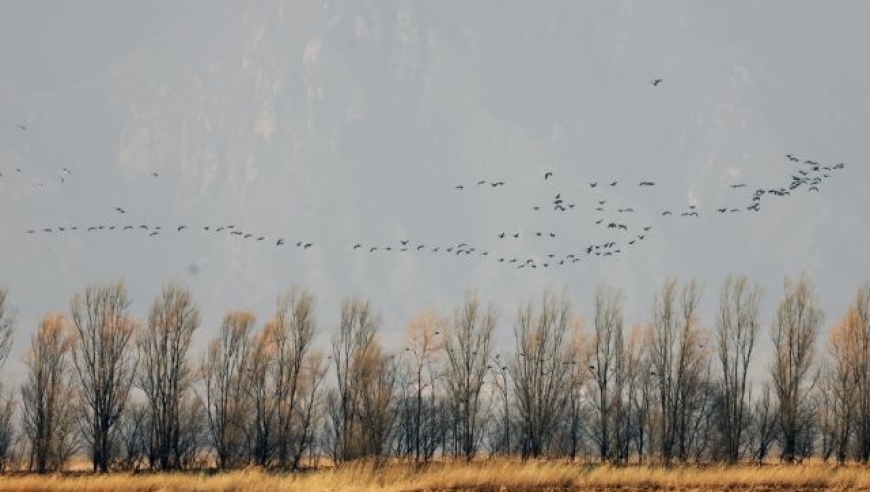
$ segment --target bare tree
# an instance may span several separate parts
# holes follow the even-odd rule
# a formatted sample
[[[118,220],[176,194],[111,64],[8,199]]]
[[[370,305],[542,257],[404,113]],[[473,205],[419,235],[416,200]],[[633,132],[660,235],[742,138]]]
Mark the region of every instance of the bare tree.
[[[188,351],[195,331],[200,325],[200,315],[189,291],[177,284],[171,283],[164,286],[160,295],[152,304],[147,325],[140,333],[138,338],[139,358],[138,387],[144,392],[150,413],[151,437],[153,447],[148,455],[154,460],[150,466],[162,470],[176,469],[180,467],[179,448],[180,430],[180,404],[193,383],[193,372],[188,360]]]
[[[146,466],[149,449],[153,449],[152,436],[150,431],[152,427],[150,422],[151,416],[148,403],[137,399],[130,402],[127,408],[118,420],[116,427],[116,436],[114,444],[116,448],[113,454],[113,460],[114,468],[129,471],[137,471]]]
[[[305,435],[307,431],[305,419],[297,420],[301,393],[311,390],[302,384],[303,376],[307,374],[309,383],[321,383],[315,378],[311,380],[311,375],[317,373],[316,364],[311,366],[308,359],[312,356],[311,348],[316,330],[316,320],[314,314],[314,297],[308,291],[295,287],[279,298],[274,319],[267,327],[266,332],[275,360],[271,367],[271,377],[274,381],[276,458],[281,466],[287,466],[291,460],[295,467],[308,442]]]
[[[511,429],[512,425],[511,387],[509,361],[498,352],[491,360],[488,368],[492,376],[492,387],[499,400],[497,404],[493,405],[497,407],[496,413],[497,421],[493,421],[491,427],[495,436],[491,441],[491,452],[509,456],[512,451]]]
[[[128,312],[129,300],[124,283],[118,282],[110,285],[89,285],[82,294],[76,294],[71,301],[72,322],[75,329],[73,360],[78,378],[82,407],[82,422],[84,438],[89,446],[94,471],[108,472],[112,457],[112,443],[114,426],[123,412],[135,373],[136,359],[130,341],[134,334],[136,325]]]
[[[272,378],[273,368],[276,361],[275,353],[270,339],[269,326],[264,331],[254,336],[249,351],[246,374],[247,381],[246,388],[246,397],[251,407],[249,428],[250,450],[254,463],[260,466],[267,466],[271,459],[275,439],[273,435],[275,430],[275,416],[277,400],[274,396],[276,392],[276,380]]]
[[[591,415],[588,407],[588,390],[590,386],[595,384],[590,382],[592,373],[588,368],[593,365],[590,361],[592,344],[584,332],[584,321],[578,317],[572,324],[572,335],[567,346],[567,360],[565,364],[568,369],[564,392],[566,397],[564,416],[559,431],[563,445],[563,451],[571,461],[575,460],[584,448],[584,440],[586,436],[592,434],[595,441],[595,424],[587,425],[586,422],[595,420],[596,409],[592,410]]]
[[[768,454],[771,447],[777,436],[778,422],[778,415],[773,400],[771,387],[770,383],[765,382],[762,387],[760,397],[756,399],[753,408],[752,432],[749,432],[753,442],[752,447],[754,461],[758,464],[762,464]]]
[[[332,340],[333,359],[338,387],[329,399],[332,437],[332,454],[334,459],[339,462],[351,460],[362,455],[363,451],[359,441],[359,430],[360,410],[356,398],[358,391],[356,383],[360,376],[360,364],[365,360],[377,360],[366,355],[368,351],[374,350],[376,333],[380,324],[379,316],[374,313],[369,303],[360,299],[350,299],[342,303],[340,325]]]
[[[835,452],[838,464],[842,464],[846,461],[849,441],[858,407],[858,375],[854,368],[859,358],[860,346],[855,344],[857,335],[854,331],[857,326],[854,322],[853,313],[849,314],[831,330],[828,342],[828,359],[822,373],[821,398],[821,422],[824,442],[823,447],[823,456],[827,459],[831,452]]]
[[[536,313],[530,302],[520,309],[514,327],[517,352],[511,368],[515,389],[517,408],[522,427],[521,450],[523,458],[538,457],[544,453],[559,423],[559,416],[564,408],[566,395],[564,388],[570,369],[570,355],[565,347],[570,321],[570,306],[564,295],[559,299],[554,298],[549,292],[545,292],[542,299],[540,312]]]
[[[293,420],[293,434],[295,441],[292,451],[290,466],[294,469],[298,469],[305,453],[312,451],[318,420],[320,414],[318,410],[322,404],[322,385],[329,367],[322,352],[316,350],[311,352],[304,358],[303,365],[299,374],[299,379],[293,409],[294,414]]]
[[[642,326],[635,326],[630,330],[626,350],[626,373],[629,408],[629,425],[631,438],[638,461],[642,463],[645,456],[650,454],[651,441],[652,413],[656,398],[654,390],[654,381],[658,377],[653,367],[650,354],[646,347],[647,342],[650,338],[649,328]]]
[[[0,369],[4,366],[10,352],[13,341],[12,337],[16,320],[15,311],[7,302],[8,291],[4,286],[0,286]],[[8,451],[13,439],[12,416],[14,412],[14,403],[11,393],[7,398],[1,380],[0,382],[0,470],[4,469],[6,464]]]
[[[482,389],[489,364],[492,336],[496,322],[496,314],[491,306],[484,311],[475,294],[468,294],[462,307],[456,311],[452,324],[448,327],[443,346],[447,361],[444,376],[449,402],[456,425],[454,438],[458,444],[457,449],[466,460],[471,460],[476,453],[481,436]]]
[[[652,328],[650,332],[649,351],[658,386],[659,434],[660,458],[668,465],[676,455],[681,461],[687,459],[691,443],[693,411],[698,410],[703,371],[707,368],[708,351],[705,351],[705,335],[698,325],[696,312],[700,297],[700,289],[693,280],[679,292],[676,279],[670,279],[656,295],[654,304]]]
[[[751,287],[746,276],[736,277],[728,276],[721,290],[719,309],[716,320],[719,359],[722,373],[722,407],[720,429],[723,438],[724,456],[729,463],[735,463],[740,459],[746,431],[748,425],[747,414],[748,372],[760,324],[760,307],[761,287]]]
[[[208,415],[204,401],[194,392],[189,392],[183,396],[179,408],[179,427],[178,452],[179,466],[183,469],[189,469],[198,463],[204,455],[203,451],[206,447],[209,439]]]
[[[591,401],[596,412],[597,422],[593,429],[593,438],[598,446],[600,460],[604,462],[613,458],[617,428],[622,425],[622,412],[623,352],[623,307],[624,297],[617,288],[599,286],[596,291],[594,303],[594,329],[591,340],[591,360],[588,366],[594,388]]]
[[[210,436],[217,455],[217,466],[222,469],[236,465],[243,459],[250,405],[247,399],[249,382],[248,366],[249,368],[250,333],[256,317],[252,313],[241,311],[232,311],[224,317],[219,337],[211,342],[201,365],[201,372],[205,383],[206,403]]]
[[[812,284],[808,279],[802,277],[795,281],[786,277],[785,284],[785,295],[779,306],[771,332],[771,336],[775,349],[774,358],[771,369],[776,397],[781,446],[782,459],[787,462],[794,462],[799,456],[799,439],[810,423],[810,394],[818,376],[814,372],[815,344],[823,319]]]
[[[21,389],[22,399],[22,427],[30,449],[30,468],[40,474],[59,469],[75,449],[75,416],[74,393],[72,389],[69,356],[72,342],[70,338],[66,319],[61,315],[49,315],[44,317],[37,332],[31,340],[31,347],[24,359],[27,370],[26,380]]]
[[[448,326],[446,320],[433,310],[429,309],[421,312],[410,321],[406,329],[406,345],[403,358],[407,366],[410,384],[413,392],[411,410],[408,416],[405,434],[409,442],[408,451],[412,454],[416,463],[428,461],[433,456],[426,451],[432,449],[430,442],[436,437],[430,432],[433,428],[431,421],[433,417],[434,406],[425,403],[434,401],[435,393],[434,383],[438,376],[437,357],[442,345],[442,333],[446,332]]]
[[[16,320],[16,315],[15,311],[8,303],[8,289],[0,284],[0,369],[4,366],[10,352],[13,341],[12,337]]]
[[[359,431],[357,444],[361,456],[374,458],[380,462],[387,455],[389,442],[394,428],[395,414],[393,406],[395,390],[399,372],[398,362],[394,356],[385,352],[378,342],[376,339],[366,350],[358,352],[353,365],[354,399],[357,405],[359,422]]]
[[[856,398],[855,403],[855,420],[856,448],[857,458],[863,463],[870,461],[870,284],[865,284],[859,288],[844,322],[847,323],[849,367],[854,381]]]

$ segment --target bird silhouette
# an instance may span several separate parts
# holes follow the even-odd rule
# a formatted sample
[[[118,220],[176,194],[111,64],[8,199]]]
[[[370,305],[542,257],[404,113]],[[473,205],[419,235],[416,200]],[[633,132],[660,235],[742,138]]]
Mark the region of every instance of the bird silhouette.
[[[27,126],[24,124],[18,124],[15,126],[23,131],[25,131],[27,130]]]
[[[545,172],[544,179],[546,180],[553,176],[553,173],[548,171],[549,172]]]
[[[313,246],[313,243],[309,243],[311,242],[304,244],[303,249],[307,249]]]
[[[515,238],[519,238],[520,234],[518,231],[517,233],[513,234],[514,239]]]
[[[596,182],[591,182],[589,183],[590,187],[594,188],[596,187],[598,183]]]
[[[617,185],[618,181],[614,181],[610,183],[610,186],[613,187]]]
[[[663,79],[659,78],[656,78],[650,82],[655,88],[663,82]]]
[[[283,238],[279,238],[276,243],[276,246],[280,246],[284,245],[284,240]]]
[[[151,177],[157,178],[159,176],[157,172],[153,172],[152,174],[151,172]]]
[[[464,188],[464,186],[462,185],[458,185],[454,188],[458,190],[463,190]]]
[[[481,180],[476,184],[481,185],[482,185],[486,183],[486,181],[485,180]]]
[[[115,207],[115,209],[118,213],[122,214],[126,214],[126,212],[123,208],[119,207]]]
[[[359,249],[362,245],[360,243],[356,243],[358,244],[353,245],[352,249],[354,250]]]
[[[377,250],[377,247],[371,247],[369,251],[371,253]]]

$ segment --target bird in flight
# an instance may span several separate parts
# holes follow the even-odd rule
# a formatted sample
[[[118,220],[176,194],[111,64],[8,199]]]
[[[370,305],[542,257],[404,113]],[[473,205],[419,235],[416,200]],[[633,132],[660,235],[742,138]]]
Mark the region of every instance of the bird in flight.
[[[618,181],[614,181],[610,183],[611,188],[612,187],[616,186]]]
[[[157,172],[153,172],[152,174],[151,172],[151,177],[157,178],[158,177],[158,173]]]
[[[313,246],[313,243],[306,243],[303,245],[303,249],[307,249]]]
[[[596,187],[598,183],[596,182],[591,182],[589,183],[590,187],[594,188]]]
[[[115,209],[118,213],[122,214],[126,214],[126,212],[123,208],[119,207],[115,207]]]
[[[359,243],[355,244],[352,248],[354,250],[355,250],[361,247],[362,245]]]
[[[653,80],[652,79],[651,83],[653,86],[657,86],[661,84],[663,81],[663,79],[659,78],[657,78]]]
[[[458,190],[463,190],[464,188],[464,186],[462,185],[458,185],[454,188]]]
[[[276,246],[280,246],[284,244],[284,240],[285,239],[281,238],[277,240],[276,245]]]
[[[732,188],[742,188],[746,186],[746,184],[744,183],[741,183],[737,184],[733,184],[729,186]]]
[[[639,186],[654,186],[655,183],[652,181],[641,181],[639,184]]]
[[[26,125],[22,124],[18,124],[15,126],[23,131],[26,131],[27,129]]]
[[[546,180],[553,176],[553,173],[548,171],[549,172],[545,172],[544,179]]]

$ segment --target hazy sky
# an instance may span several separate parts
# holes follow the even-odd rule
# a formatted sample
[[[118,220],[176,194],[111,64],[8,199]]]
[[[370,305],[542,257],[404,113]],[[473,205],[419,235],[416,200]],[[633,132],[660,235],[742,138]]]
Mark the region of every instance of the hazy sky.
[[[214,336],[227,309],[251,309],[265,322],[279,293],[297,283],[316,293],[323,345],[337,321],[339,304],[346,296],[365,295],[383,315],[385,333],[398,334],[412,314],[429,305],[449,313],[470,289],[500,309],[499,343],[509,347],[515,308],[546,288],[567,290],[577,312],[588,314],[595,285],[609,282],[626,290],[629,322],[640,322],[649,314],[654,291],[670,275],[703,283],[705,321],[709,326],[724,276],[743,272],[764,286],[765,325],[781,296],[783,275],[805,272],[816,282],[828,324],[840,317],[860,284],[870,281],[867,147],[870,100],[870,3],[862,1],[670,2],[585,2],[189,1],[10,1],[0,3],[0,277],[19,312],[17,344],[7,369],[14,368],[43,313],[68,310],[69,298],[88,283],[125,279],[133,299],[132,311],[142,318],[165,280],[180,279],[192,289],[205,314],[198,343]],[[828,166],[846,163],[812,193],[805,185],[786,197],[764,196],[760,212],[747,211],[754,190],[787,187],[800,166],[785,159],[787,153]],[[582,251],[583,261],[554,268],[519,269],[496,258],[535,258],[537,265]],[[584,255],[588,245],[616,241],[622,253],[608,259]],[[254,237],[245,239],[213,229],[230,224]],[[444,252],[462,242],[476,249],[469,255]],[[576,206],[564,212],[553,211],[555,195]],[[628,246],[645,225],[653,227],[643,240]],[[699,217],[677,216],[695,204]],[[606,228],[609,222],[624,223],[630,231]],[[504,181],[504,186],[477,185],[478,180]],[[718,214],[720,208],[740,207],[741,213]],[[307,250],[295,247],[297,240],[315,244]],[[117,229],[87,232],[98,224]],[[411,251],[397,251],[406,239]]]

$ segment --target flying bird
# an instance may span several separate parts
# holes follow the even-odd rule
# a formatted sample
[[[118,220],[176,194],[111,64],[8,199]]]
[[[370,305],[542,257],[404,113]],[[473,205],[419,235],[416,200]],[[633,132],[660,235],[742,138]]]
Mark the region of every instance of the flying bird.
[[[663,79],[659,78],[656,78],[650,82],[655,88],[663,82]]]
[[[305,245],[304,243],[303,249],[307,249],[313,246],[313,243],[306,243]]]
[[[548,171],[549,172],[545,172],[544,179],[546,180],[553,176],[553,173]]]
[[[618,181],[614,181],[610,183],[610,186],[613,187],[617,185]]]
[[[126,214],[126,212],[123,208],[119,207],[115,207],[115,209],[118,213],[122,214]]]
[[[279,238],[276,243],[276,246],[280,246],[284,245],[284,240],[283,238]]]
[[[359,243],[355,244],[352,248],[354,250],[355,250],[361,247],[362,245]]]

